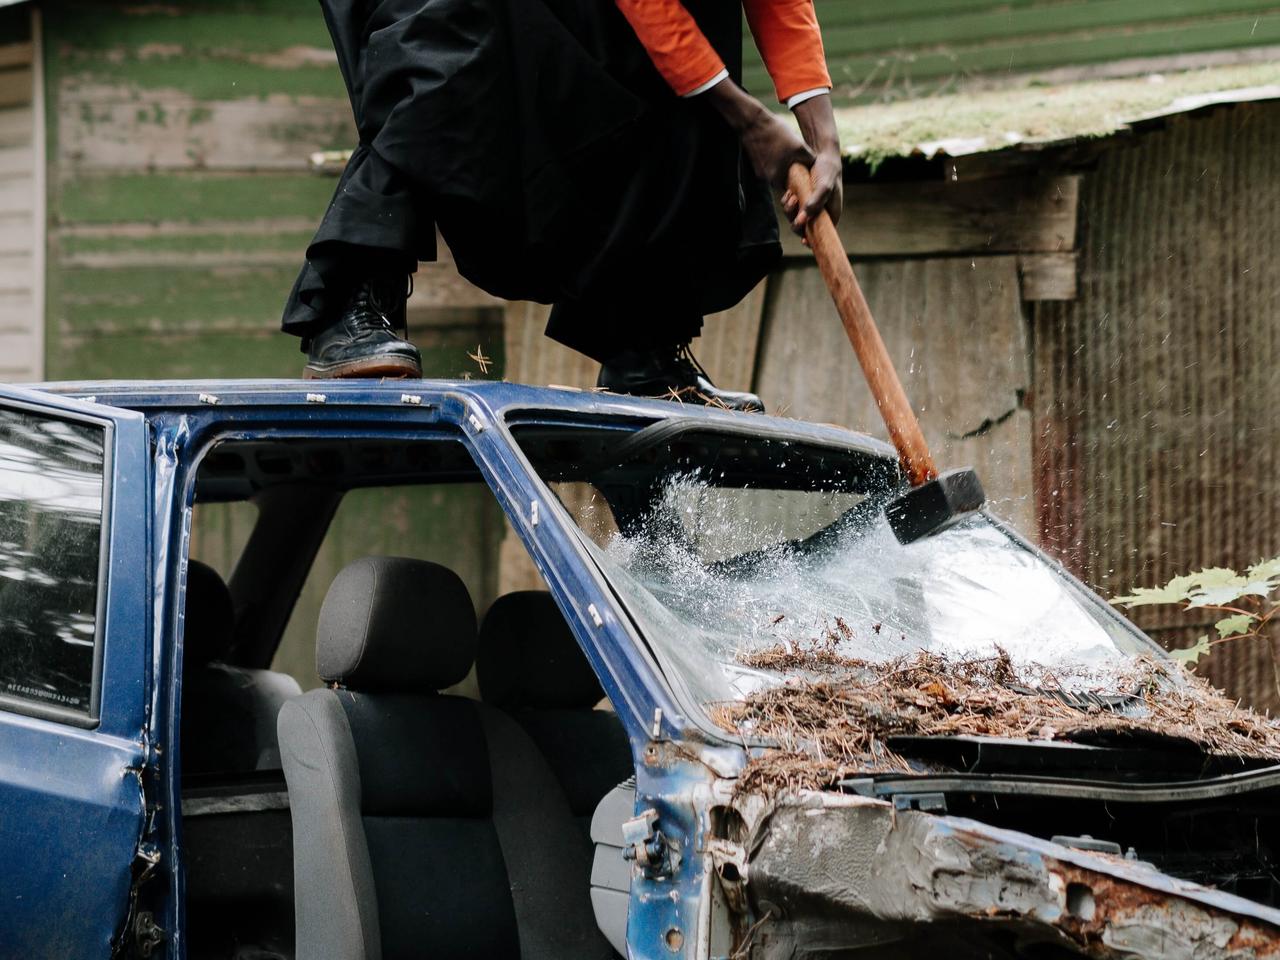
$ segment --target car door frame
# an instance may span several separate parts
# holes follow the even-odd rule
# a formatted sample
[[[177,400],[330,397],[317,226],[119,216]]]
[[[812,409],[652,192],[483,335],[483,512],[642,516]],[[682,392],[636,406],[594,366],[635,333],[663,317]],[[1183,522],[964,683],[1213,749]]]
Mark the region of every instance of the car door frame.
[[[137,412],[9,385],[0,385],[0,408],[97,426],[104,430],[103,515],[91,698],[88,714],[4,696],[0,704],[0,802],[6,814],[0,821],[0,856],[24,868],[0,873],[0,926],[14,955],[109,957],[128,934],[138,877],[147,871],[137,868],[147,823],[147,771],[152,759],[148,725],[150,627],[154,616],[150,563],[150,458],[146,419]]]

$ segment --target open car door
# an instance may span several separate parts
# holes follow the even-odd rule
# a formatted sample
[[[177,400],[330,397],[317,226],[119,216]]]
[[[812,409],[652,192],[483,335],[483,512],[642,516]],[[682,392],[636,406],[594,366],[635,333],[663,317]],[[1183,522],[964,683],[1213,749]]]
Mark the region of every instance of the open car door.
[[[152,617],[149,563],[149,455],[145,420],[139,413],[0,384],[0,863],[0,926],[7,956],[107,958],[124,935],[144,820],[143,772],[147,757],[148,635]]]

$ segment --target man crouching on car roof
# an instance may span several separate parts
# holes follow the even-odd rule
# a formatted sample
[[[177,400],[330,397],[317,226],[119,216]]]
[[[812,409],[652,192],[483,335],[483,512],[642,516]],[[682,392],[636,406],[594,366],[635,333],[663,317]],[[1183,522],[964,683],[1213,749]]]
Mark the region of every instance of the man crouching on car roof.
[[[800,161],[813,169],[815,190],[805,206],[785,194],[784,210],[797,232],[824,207],[837,219],[842,207],[841,161],[822,40],[812,0],[743,0],[742,5],[780,100],[795,112],[801,134],[740,87],[742,30],[737,4],[705,0],[383,0],[367,6],[350,0],[321,0],[361,134],[285,307],[282,329],[302,338],[307,377],[421,376],[420,352],[406,339],[405,304],[416,263],[435,259],[437,226],[464,277],[497,297],[554,303],[546,334],[602,363],[598,385],[621,394],[680,397],[745,410],[763,410],[757,396],[718,389],[689,351],[706,314],[732,308],[773,268],[781,254],[770,188],[783,190],[789,166]]]

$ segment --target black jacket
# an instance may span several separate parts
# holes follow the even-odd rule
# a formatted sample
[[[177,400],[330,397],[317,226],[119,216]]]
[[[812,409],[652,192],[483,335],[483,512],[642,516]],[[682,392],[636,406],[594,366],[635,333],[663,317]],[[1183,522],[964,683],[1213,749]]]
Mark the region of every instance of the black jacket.
[[[302,333],[327,306],[325,294],[362,254],[343,247],[399,256],[407,263],[433,258],[436,223],[465,278],[497,296],[609,309],[624,299],[636,317],[680,303],[700,314],[728,308],[756,284],[779,255],[775,214],[768,188],[746,165],[736,136],[705,102],[674,96],[611,0],[321,0],[354,110],[361,143],[344,173],[286,311],[286,327]],[[687,5],[734,75],[741,74],[741,8],[722,0],[688,0]]]

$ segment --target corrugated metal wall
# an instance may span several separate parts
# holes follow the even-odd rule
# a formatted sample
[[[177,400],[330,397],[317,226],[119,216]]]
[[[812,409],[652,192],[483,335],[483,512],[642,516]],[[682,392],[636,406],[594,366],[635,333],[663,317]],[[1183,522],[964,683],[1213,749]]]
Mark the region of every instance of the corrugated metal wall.
[[[1217,50],[1234,50],[1280,43],[1280,3],[1275,0],[904,0],[885,6],[854,0],[816,0],[834,78],[842,95],[869,98],[887,95],[927,94],[971,76],[1034,71],[1134,58],[1163,57]],[[747,74],[751,90],[768,91],[769,83],[755,58]]]
[[[1280,183],[1275,174],[1280,148],[1280,104],[1259,104],[1223,110],[1208,118],[1187,118],[1103,155],[1097,170],[1084,179],[1081,211],[1084,227],[1079,295],[1075,302],[1037,305],[1033,321],[1035,435],[1042,539],[1105,596],[1206,566],[1240,566],[1280,553],[1280,249]],[[1269,654],[1263,649],[1227,645],[1210,661],[1209,676],[1255,704],[1280,707]],[[1149,607],[1135,612],[1138,622],[1163,640],[1183,645],[1208,630],[1212,623]]]

